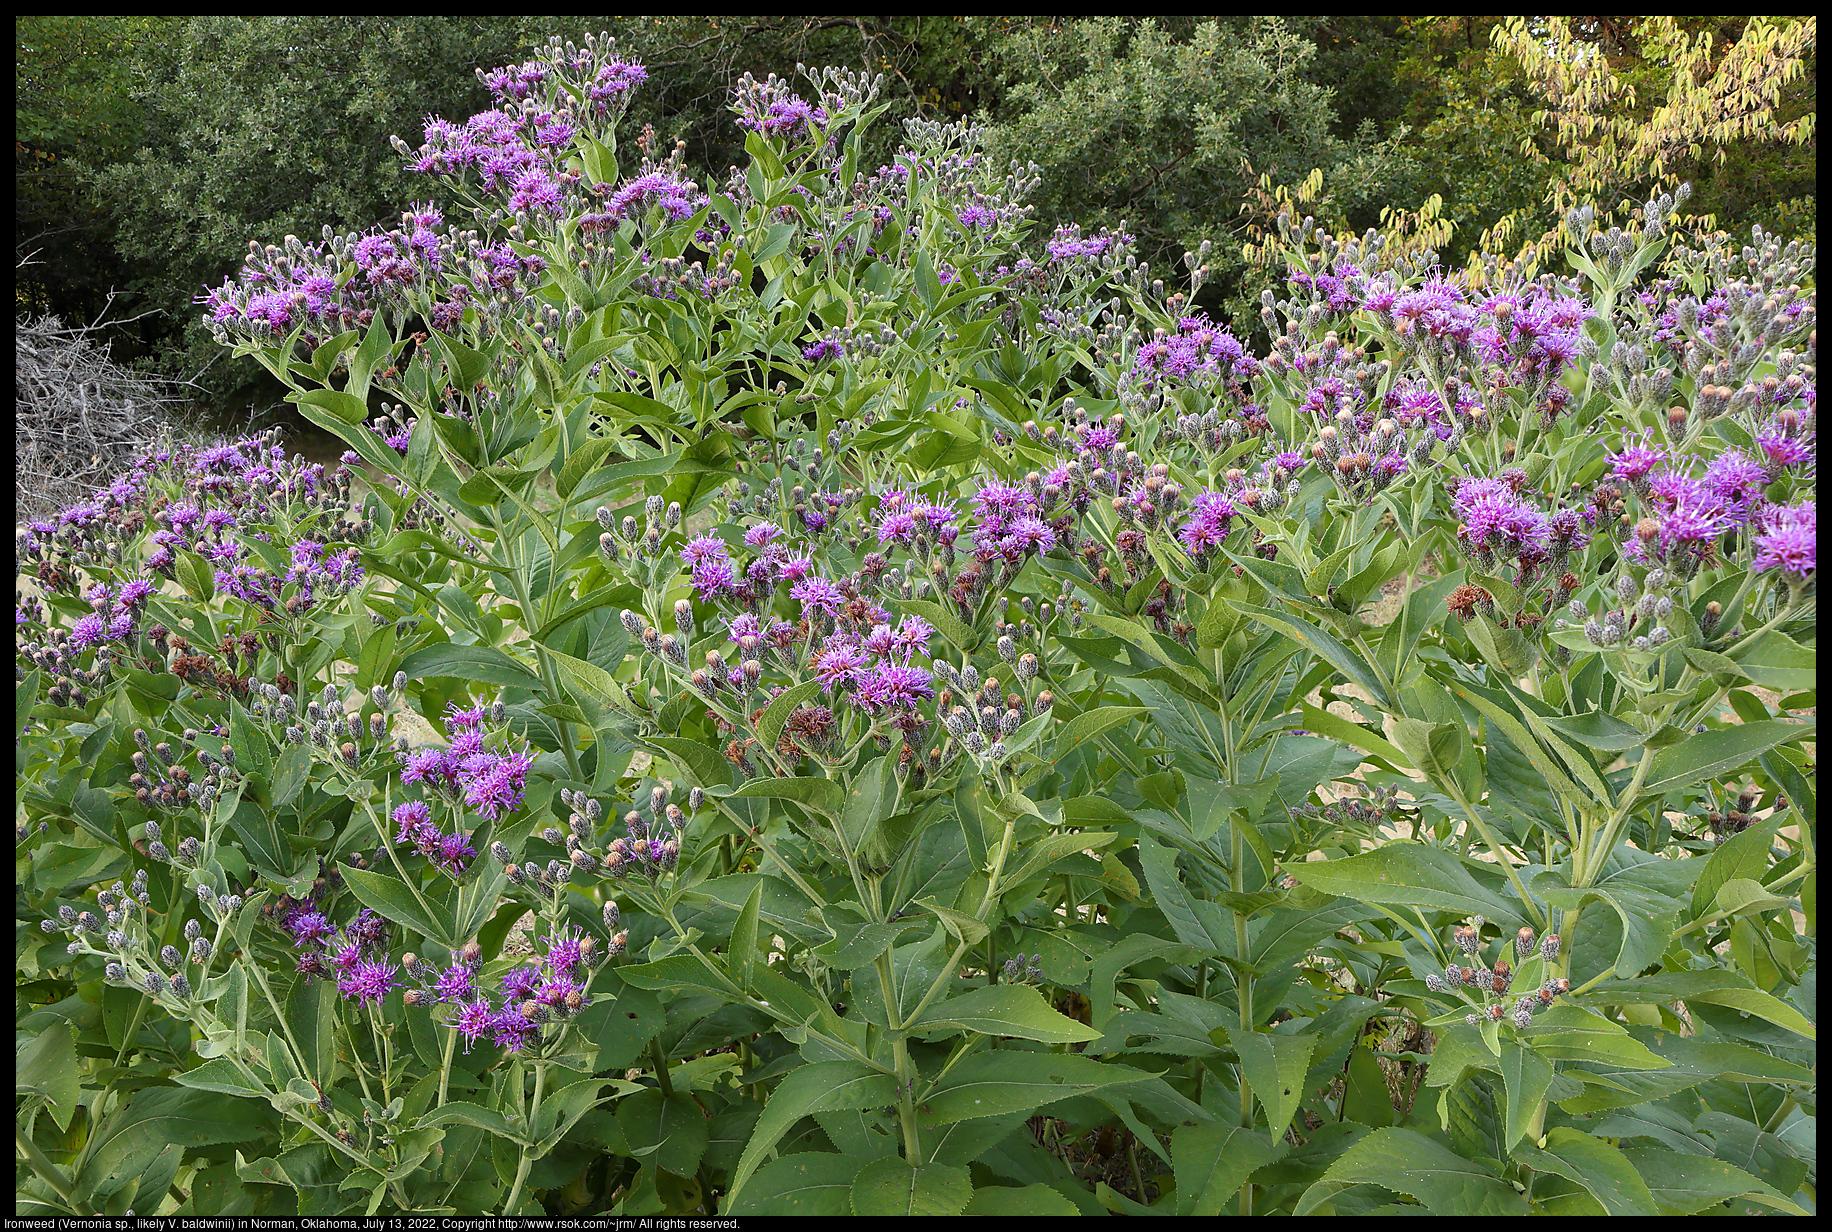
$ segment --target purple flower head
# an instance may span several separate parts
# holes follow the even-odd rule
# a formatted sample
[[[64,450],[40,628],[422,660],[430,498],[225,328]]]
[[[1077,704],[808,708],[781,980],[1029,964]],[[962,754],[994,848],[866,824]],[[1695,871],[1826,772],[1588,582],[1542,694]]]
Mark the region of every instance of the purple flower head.
[[[783,534],[780,528],[769,522],[763,522],[746,530],[743,538],[746,545],[753,548],[762,548]]]
[[[1739,450],[1731,449],[1720,454],[1711,462],[1702,481],[1705,488],[1731,509],[1743,511],[1764,502],[1764,489],[1768,482],[1766,468]]]
[[[443,1001],[467,1001],[475,995],[474,973],[466,963],[456,962],[440,973],[434,985],[434,993]]]
[[[357,999],[366,1003],[379,1003],[391,990],[400,986],[400,981],[393,978],[398,969],[395,964],[378,961],[364,961],[339,978],[338,985],[340,991],[346,999]]]
[[[465,871],[477,853],[464,834],[453,834],[436,835],[435,849],[431,854],[436,865],[449,874],[455,876]]]
[[[448,736],[455,738],[461,733],[475,730],[487,720],[488,708],[481,704],[465,707],[455,701],[448,703],[443,720]]]
[[[1645,432],[1639,444],[1631,439],[1624,440],[1621,452],[1610,454],[1613,464],[1611,473],[1614,477],[1639,485],[1650,474],[1664,466],[1668,460],[1669,454],[1652,443],[1651,434]]]
[[[812,665],[816,676],[829,692],[854,680],[858,670],[871,664],[871,656],[850,638],[832,637],[814,659]]]
[[[582,959],[580,945],[581,931],[575,926],[561,930],[547,937],[547,962],[550,969],[556,976],[567,977],[580,966]]]
[[[523,964],[512,968],[502,976],[501,987],[503,995],[507,998],[524,998],[531,994],[541,981],[539,968],[528,964]]]
[[[895,510],[886,514],[880,519],[877,529],[878,542],[880,545],[897,544],[908,545],[913,543],[917,532],[916,517],[909,511]]]
[[[844,596],[835,584],[824,578],[810,576],[795,584],[791,589],[791,598],[802,604],[805,611],[817,612],[827,616],[835,616],[844,601]]]
[[[286,922],[285,929],[295,938],[295,947],[321,948],[322,942],[335,935],[336,931],[324,915],[316,911],[307,911],[294,916]]]
[[[856,679],[854,700],[873,713],[888,709],[914,710],[918,701],[935,697],[931,674],[926,670],[911,665],[886,662],[860,674]]]
[[[727,547],[717,536],[703,535],[690,540],[681,550],[680,555],[681,559],[690,566],[697,566],[707,561],[723,559],[728,555]]]
[[[693,568],[692,583],[699,598],[705,600],[726,596],[738,587],[738,573],[732,562],[723,556],[703,560]]]
[[[474,1043],[492,1028],[494,1015],[487,1001],[480,997],[461,1004],[451,1023],[465,1037],[467,1054]]]
[[[423,832],[430,829],[436,837],[437,829],[432,824],[429,805],[422,801],[408,801],[396,807],[391,815],[392,820],[398,825],[397,844],[418,843]]]
[[[536,1031],[536,1026],[515,1007],[507,1007],[492,1017],[493,1043],[511,1052],[519,1052],[529,1041]]]
[[[1808,500],[1795,505],[1773,507],[1765,514],[1761,533],[1755,538],[1756,554],[1753,566],[1759,570],[1778,570],[1794,579],[1803,580],[1812,576],[1816,568],[1816,530],[1815,501]]]
[[[555,974],[556,976],[543,983],[536,994],[536,1000],[556,1011],[567,1012],[566,1005],[567,998],[575,993],[580,994],[582,1004],[589,1004],[589,998],[584,995],[584,986],[577,980],[568,975]]]
[[[527,773],[533,760],[525,751],[497,756],[492,764],[479,770],[465,785],[465,801],[468,806],[491,820],[498,820],[503,814],[520,808],[523,801],[523,790]]]

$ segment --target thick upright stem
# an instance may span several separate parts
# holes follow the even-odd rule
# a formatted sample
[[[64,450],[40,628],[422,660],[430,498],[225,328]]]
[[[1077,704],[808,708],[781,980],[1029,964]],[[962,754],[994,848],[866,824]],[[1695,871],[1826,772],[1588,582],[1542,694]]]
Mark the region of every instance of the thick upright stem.
[[[87,1204],[75,1196],[71,1182],[64,1177],[62,1170],[44,1154],[21,1127],[16,1127],[16,1143],[20,1152],[35,1174],[45,1181],[75,1213],[86,1216],[95,1213]]]
[[[533,1161],[532,1146],[524,1146],[511,1192],[503,1210],[505,1214],[512,1214],[516,1212],[521,1191]],[[545,1065],[537,1063],[533,1097],[526,1123],[528,1133],[532,1139],[542,1098],[545,1069]]]

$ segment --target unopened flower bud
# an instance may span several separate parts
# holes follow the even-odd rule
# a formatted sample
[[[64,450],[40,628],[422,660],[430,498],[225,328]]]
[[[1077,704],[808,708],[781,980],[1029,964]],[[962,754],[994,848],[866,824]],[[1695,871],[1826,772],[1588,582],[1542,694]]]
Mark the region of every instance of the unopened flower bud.
[[[169,970],[175,970],[182,964],[183,958],[181,953],[175,946],[167,945],[161,948],[159,956],[161,963]]]
[[[613,901],[607,901],[603,907],[602,915],[606,930],[615,931],[618,925],[620,916],[618,905]]]
[[[1542,957],[1548,961],[1555,960],[1558,956],[1561,944],[1561,939],[1557,933],[1546,935],[1541,941],[1540,950]]]
[[[1518,930],[1515,942],[1515,949],[1518,957],[1525,958],[1534,949],[1535,930],[1529,926],[1524,926]]]

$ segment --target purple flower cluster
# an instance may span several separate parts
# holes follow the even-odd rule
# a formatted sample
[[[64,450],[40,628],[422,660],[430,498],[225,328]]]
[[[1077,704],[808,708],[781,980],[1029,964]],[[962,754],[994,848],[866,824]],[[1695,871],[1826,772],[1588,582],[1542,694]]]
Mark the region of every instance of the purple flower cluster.
[[[602,953],[594,939],[583,939],[577,928],[564,928],[546,938],[547,952],[542,961],[514,966],[502,975],[494,997],[480,989],[481,950],[468,945],[446,969],[436,971],[429,963],[415,965],[426,1002],[452,1004],[455,1008],[448,1022],[464,1039],[467,1055],[478,1041],[488,1035],[493,1046],[515,1053],[538,1041],[543,1025],[567,1022],[592,1002],[588,989],[590,960]]]
[[[1152,340],[1140,346],[1135,359],[1132,375],[1142,389],[1149,392],[1160,387],[1174,387],[1204,378],[1242,390],[1259,371],[1259,363],[1232,334],[1217,327],[1204,316],[1181,318],[1176,332],[1159,331]]]
[[[764,82],[758,82],[747,72],[733,92],[732,105],[739,127],[768,136],[797,140],[807,138],[814,128],[826,125],[829,118],[824,110],[793,93],[788,83],[771,74]]]
[[[423,801],[408,801],[396,807],[391,816],[398,829],[396,843],[409,844],[449,876],[457,879],[466,873],[477,852],[463,833],[446,833],[432,820],[430,806]]]
[[[1309,290],[1313,294],[1315,302],[1319,303],[1331,313],[1344,313],[1360,304],[1356,289],[1364,271],[1348,261],[1338,263],[1331,272],[1312,275],[1294,266],[1288,274],[1287,280],[1291,285]]]
[[[1527,479],[1524,473],[1513,467],[1498,478],[1472,477],[1462,479],[1456,486],[1451,505],[1460,522],[1457,533],[1459,543],[1481,570],[1493,573],[1501,563],[1511,563],[1519,569],[1517,583],[1525,587],[1538,575],[1542,566],[1552,574],[1563,574],[1571,554],[1590,542],[1582,529],[1582,516],[1570,510],[1560,510],[1549,516],[1519,494]]]
[[[400,987],[397,965],[387,961],[387,950],[392,928],[387,920],[365,907],[341,930],[335,928],[313,900],[292,903],[280,919],[280,928],[293,938],[295,947],[306,951],[297,962],[298,973],[308,978],[335,978],[342,996],[371,1004],[380,1002],[391,990]]]
[[[661,170],[649,170],[610,192],[604,204],[603,216],[610,220],[630,219],[640,221],[651,207],[659,207],[670,221],[680,221],[691,217],[710,200],[693,182]],[[610,185],[595,185],[595,192],[608,192]],[[591,215],[581,224],[592,230]]]
[[[1755,540],[1756,554],[1753,566],[1759,570],[1778,570],[1790,581],[1806,581],[1814,575],[1816,567],[1816,524],[1815,501],[1806,500],[1794,505],[1772,506],[1764,512]]]
[[[1128,246],[1133,242],[1133,237],[1125,233],[1103,229],[1094,235],[1084,237],[1078,224],[1066,224],[1058,227],[1044,247],[1050,260],[1057,263],[1094,260],[1114,250]]]
[[[482,708],[460,709],[454,704],[445,721],[450,742],[445,746],[429,745],[400,755],[403,784],[424,783],[453,803],[460,803],[493,821],[522,807],[525,781],[533,759],[528,751],[500,751],[486,748],[481,727],[486,717]]]

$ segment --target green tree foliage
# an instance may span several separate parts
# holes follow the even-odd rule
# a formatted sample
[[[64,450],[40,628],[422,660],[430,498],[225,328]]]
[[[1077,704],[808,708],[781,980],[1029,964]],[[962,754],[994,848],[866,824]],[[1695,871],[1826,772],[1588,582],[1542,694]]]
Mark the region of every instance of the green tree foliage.
[[[82,165],[129,157],[144,133],[141,113],[128,96],[133,49],[159,39],[173,18],[32,16],[16,19],[16,158],[15,227],[16,261],[25,263],[18,273],[15,308],[34,316],[50,313],[68,321],[93,321],[106,306],[109,291],[122,281],[122,260],[113,243],[117,218],[100,202]]]
[[[1156,268],[1205,241],[1243,233],[1236,206],[1258,172],[1299,179],[1315,166],[1343,187],[1336,207],[1344,217],[1373,223],[1380,203],[1413,174],[1412,156],[1395,142],[1379,138],[1371,118],[1342,135],[1330,89],[1306,76],[1317,47],[1292,26],[1271,17],[1193,23],[1105,17],[1005,30],[994,45],[1005,93],[992,119],[999,154],[1037,161],[1044,177],[1038,205],[1045,221],[1126,224]]]
[[[471,70],[511,61],[524,49],[520,20],[507,18],[201,17],[185,19],[137,49],[131,95],[146,129],[131,157],[87,162],[115,216],[117,250],[158,270],[136,286],[145,302],[167,313],[159,342],[189,367],[200,367],[210,348],[188,305],[202,287],[231,273],[222,256],[251,235],[314,234],[327,218],[355,228],[387,222],[400,201],[431,192],[427,186],[406,184],[388,135],[417,136],[422,117],[431,112],[470,114],[487,98]],[[225,374],[214,383],[221,393],[242,377]]]

